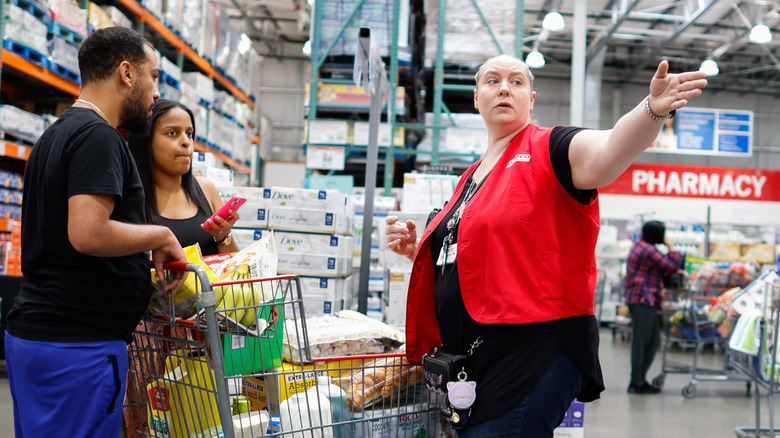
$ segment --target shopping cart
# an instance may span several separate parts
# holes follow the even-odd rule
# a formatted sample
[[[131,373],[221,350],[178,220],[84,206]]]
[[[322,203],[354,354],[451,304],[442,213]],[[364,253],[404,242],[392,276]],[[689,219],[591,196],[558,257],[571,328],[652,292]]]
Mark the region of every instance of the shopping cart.
[[[420,367],[408,364],[402,353],[322,358],[311,358],[298,276],[287,275],[265,278],[211,283],[204,269],[195,264],[171,263],[165,269],[192,271],[196,275],[202,306],[195,316],[187,320],[166,316],[146,316],[134,334],[134,341],[129,347],[129,371],[125,413],[127,437],[201,438],[274,436],[285,437],[391,437],[444,436],[445,432],[439,411],[440,397],[424,389]],[[246,296],[241,306],[217,309],[218,295],[239,294]]]
[[[726,352],[729,338],[722,337],[705,310],[706,306],[712,303],[713,298],[694,295],[692,291],[682,288],[663,288],[662,293],[663,299],[662,303],[661,322],[663,336],[662,369],[661,373],[653,379],[653,385],[660,387],[664,385],[667,374],[691,374],[691,382],[682,389],[682,393],[685,398],[695,397],[698,381],[721,381],[738,380],[747,381],[744,375],[739,373],[729,364],[728,355],[724,355],[722,366],[715,368],[701,367],[701,356],[706,346],[710,346],[715,353]],[[677,362],[672,360],[669,353],[674,348],[693,349],[692,363]],[[749,395],[750,387],[749,381],[746,387]]]

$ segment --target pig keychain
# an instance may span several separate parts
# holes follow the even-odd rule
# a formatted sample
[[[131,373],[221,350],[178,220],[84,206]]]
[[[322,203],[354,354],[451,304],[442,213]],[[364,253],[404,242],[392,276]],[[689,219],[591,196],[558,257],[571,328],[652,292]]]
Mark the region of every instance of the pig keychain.
[[[456,409],[467,409],[472,406],[476,398],[476,381],[467,381],[467,375],[464,368],[458,375],[458,381],[450,382],[447,383],[448,399],[451,405]]]

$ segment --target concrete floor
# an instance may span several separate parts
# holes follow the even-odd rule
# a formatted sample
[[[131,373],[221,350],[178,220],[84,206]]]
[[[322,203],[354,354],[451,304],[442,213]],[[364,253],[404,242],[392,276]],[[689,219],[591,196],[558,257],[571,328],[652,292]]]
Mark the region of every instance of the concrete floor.
[[[690,375],[668,374],[663,392],[655,395],[639,395],[626,393],[630,370],[630,343],[620,339],[613,339],[610,330],[602,329],[600,353],[607,389],[600,400],[587,404],[585,412],[585,436],[591,438],[611,438],[706,437],[710,438],[735,437],[735,427],[755,428],[755,397],[746,395],[745,381],[699,382],[694,399],[686,399],[681,395],[682,388],[690,382]],[[13,425],[12,406],[7,377],[0,366],[0,438],[13,438]],[[724,356],[705,351],[701,358],[707,365],[718,364]],[[674,361],[690,363],[693,353],[689,349],[673,353]],[[764,427],[768,427],[768,400],[763,392],[761,403],[761,417]],[[648,376],[650,379],[661,371],[661,357],[659,353]],[[775,417],[780,428],[780,409],[775,408]],[[780,406],[780,395],[776,403]]]

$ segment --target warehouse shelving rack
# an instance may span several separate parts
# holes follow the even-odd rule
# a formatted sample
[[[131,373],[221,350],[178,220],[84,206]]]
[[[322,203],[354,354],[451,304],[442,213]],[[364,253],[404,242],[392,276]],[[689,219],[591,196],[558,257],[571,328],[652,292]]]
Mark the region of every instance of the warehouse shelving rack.
[[[434,62],[432,103],[433,111],[433,124],[404,121],[395,116],[395,105],[399,68],[399,44],[398,46],[401,2],[410,0],[393,0],[391,48],[390,46],[388,74],[390,85],[390,95],[384,110],[385,117],[391,128],[391,132],[395,133],[396,128],[432,133],[432,151],[418,151],[411,147],[400,148],[393,145],[392,136],[390,146],[380,148],[379,164],[384,163],[384,192],[387,196],[393,186],[396,157],[413,157],[419,154],[431,155],[431,165],[440,166],[442,158],[466,158],[475,161],[481,157],[477,154],[444,152],[440,151],[441,130],[447,128],[442,124],[443,116],[449,116],[451,124],[457,126],[446,103],[445,92],[472,92],[474,84],[453,83],[445,81],[446,76],[444,56],[445,25],[437,26],[437,48]],[[352,82],[348,79],[335,80],[321,78],[321,72],[327,68],[326,60],[334,46],[366,0],[355,0],[350,11],[329,47],[320,52],[322,37],[322,2],[315,2],[312,15],[311,68],[307,120],[318,120],[320,107],[317,97],[321,84],[347,84]],[[517,0],[515,38],[515,55],[522,57],[523,43],[524,0]],[[412,60],[411,73],[412,81],[418,80],[423,69],[424,55],[424,34],[418,45],[410,44],[411,49],[420,53],[411,53]],[[488,21],[476,1],[472,2],[500,53],[504,53]],[[447,8],[447,0],[439,0],[436,10],[438,19],[437,23],[445,23]],[[345,153],[364,150],[366,148],[344,143]],[[423,99],[416,91],[412,96],[412,104],[416,103],[413,99]],[[305,146],[321,146],[309,142],[307,137],[304,141]],[[423,15],[414,18],[426,20]],[[311,169],[307,169],[307,175],[311,175]],[[412,34],[410,41],[415,40]]]

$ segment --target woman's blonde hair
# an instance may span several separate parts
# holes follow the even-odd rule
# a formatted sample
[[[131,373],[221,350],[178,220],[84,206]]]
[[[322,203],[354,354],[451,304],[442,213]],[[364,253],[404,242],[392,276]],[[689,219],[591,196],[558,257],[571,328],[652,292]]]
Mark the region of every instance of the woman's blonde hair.
[[[512,63],[517,63],[520,67],[523,72],[529,80],[532,91],[533,89],[533,85],[534,77],[530,69],[525,62],[521,59],[511,55],[501,54],[488,59],[480,66],[475,75],[475,81],[478,87],[479,80],[483,73],[486,65],[494,61],[502,61]]]

